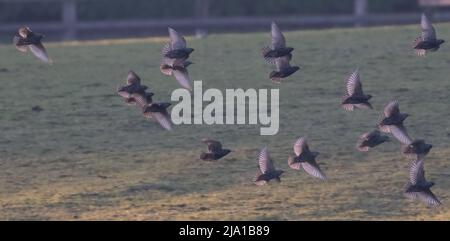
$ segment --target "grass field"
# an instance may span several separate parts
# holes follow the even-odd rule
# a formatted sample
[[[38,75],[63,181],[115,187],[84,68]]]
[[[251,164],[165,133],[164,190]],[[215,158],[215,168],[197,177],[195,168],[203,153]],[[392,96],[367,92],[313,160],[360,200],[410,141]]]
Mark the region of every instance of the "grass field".
[[[293,62],[303,68],[280,85],[272,84],[267,76],[272,69],[261,60],[259,49],[269,42],[269,33],[212,35],[206,39],[190,39],[189,43],[195,50],[191,57],[195,64],[190,67],[191,78],[203,81],[203,88],[280,88],[280,132],[274,136],[259,136],[259,125],[192,125],[176,126],[173,132],[166,132],[156,124],[145,119],[137,109],[126,106],[115,92],[116,85],[123,83],[129,69],[134,69],[153,91],[157,101],[169,101],[171,93],[179,84],[173,79],[159,73],[160,52],[164,39],[125,40],[78,43],[49,43],[47,48],[55,63],[52,67],[42,64],[30,55],[18,53],[11,45],[0,45],[0,220],[293,220],[449,220],[450,174],[450,57],[448,44],[425,58],[416,57],[411,48],[411,42],[419,33],[419,26],[286,32],[287,44],[295,48]],[[426,177],[436,183],[432,190],[444,203],[437,210],[404,198],[402,192],[408,179],[409,163],[399,152],[399,144],[395,141],[381,146],[365,154],[355,151],[355,143],[359,135],[373,128],[384,105],[391,99],[399,99],[401,110],[412,115],[404,122],[414,137],[423,138],[434,145],[425,163]],[[307,135],[312,149],[321,152],[319,160],[330,179],[324,182],[288,168],[287,158],[297,137]],[[360,67],[365,92],[373,95],[374,111],[360,110],[350,113],[340,108],[339,103],[349,74],[356,66]],[[257,188],[252,182],[257,170],[257,156],[259,148],[268,146],[277,167],[285,171],[280,182]],[[197,156],[206,148],[200,140],[205,137],[217,139],[235,152],[215,163],[201,162]],[[450,35],[450,24],[435,24],[439,35],[446,40]],[[38,113],[30,111],[35,104],[45,109]]]

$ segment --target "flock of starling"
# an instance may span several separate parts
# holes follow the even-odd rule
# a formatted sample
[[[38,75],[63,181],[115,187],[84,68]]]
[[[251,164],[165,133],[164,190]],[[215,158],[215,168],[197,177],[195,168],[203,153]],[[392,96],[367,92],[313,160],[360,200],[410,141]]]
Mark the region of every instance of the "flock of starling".
[[[418,199],[432,206],[440,205],[441,203],[429,189],[435,184],[426,180],[424,168],[425,157],[432,148],[432,144],[427,144],[423,139],[412,139],[403,123],[409,114],[400,112],[399,103],[394,100],[386,105],[375,130],[365,133],[359,137],[356,147],[359,151],[366,152],[372,148],[389,141],[389,137],[381,133],[391,133],[401,144],[401,151],[411,162],[409,180],[404,191],[405,196],[414,199]],[[146,85],[141,84],[141,79],[135,72],[129,71],[125,85],[118,87],[117,92],[124,100],[127,105],[138,107],[146,118],[157,121],[164,129],[171,130],[173,125],[167,109],[171,104],[167,102],[153,102],[153,94]],[[194,49],[188,48],[185,38],[173,29],[169,27],[170,42],[163,47],[160,70],[164,75],[173,76],[183,88],[192,91],[191,82],[187,67],[193,63],[187,60]],[[281,83],[282,79],[291,75],[301,69],[297,66],[291,66],[293,47],[286,47],[286,39],[276,24],[272,21],[271,28],[272,45],[262,48],[262,56],[267,63],[275,66],[275,70],[269,74],[269,78],[276,83]],[[288,156],[288,166],[294,170],[302,169],[310,175],[323,180],[327,179],[326,175],[320,168],[315,158],[320,154],[310,150],[306,138],[301,136],[293,145],[294,155]],[[369,101],[373,97],[363,92],[359,69],[356,69],[347,80],[346,93],[342,98],[341,107],[347,111],[353,111],[357,109],[374,109]],[[32,32],[29,27],[21,27],[13,38],[14,45],[20,52],[25,52],[29,49],[37,58],[49,64],[53,63],[42,43],[43,35]],[[436,38],[436,31],[424,13],[421,20],[422,35],[414,41],[413,47],[418,56],[425,56],[428,51],[436,51],[444,41]],[[255,185],[264,185],[273,179],[279,182],[284,170],[277,170],[266,146],[260,152],[258,158],[259,171],[254,181]],[[215,161],[229,154],[231,150],[222,148],[222,144],[218,140],[205,139],[201,141],[207,145],[207,152],[201,152],[200,160]]]

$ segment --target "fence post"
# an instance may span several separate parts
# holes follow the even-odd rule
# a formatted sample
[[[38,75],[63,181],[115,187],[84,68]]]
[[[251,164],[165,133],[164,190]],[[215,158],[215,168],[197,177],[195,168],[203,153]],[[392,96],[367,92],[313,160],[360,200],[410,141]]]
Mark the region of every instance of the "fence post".
[[[354,25],[357,27],[363,26],[367,24],[368,6],[368,0],[354,0],[354,11],[355,21]]]
[[[209,14],[210,1],[208,0],[196,0],[195,3],[195,17],[197,24],[195,31],[196,32],[196,36],[200,38],[203,38],[207,36],[207,30],[205,26],[204,25],[204,20],[208,18]]]
[[[76,0],[63,0],[62,3],[62,19],[64,28],[63,35],[63,39],[66,40],[72,40],[76,38],[77,13],[76,6]]]

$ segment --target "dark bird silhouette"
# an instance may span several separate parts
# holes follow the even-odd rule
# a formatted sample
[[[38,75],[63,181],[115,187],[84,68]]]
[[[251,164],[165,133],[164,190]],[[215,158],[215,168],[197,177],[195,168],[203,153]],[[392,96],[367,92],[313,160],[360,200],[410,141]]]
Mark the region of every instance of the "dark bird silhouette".
[[[276,83],[281,83],[281,79],[285,78],[291,75],[300,69],[300,67],[296,66],[291,66],[289,62],[290,62],[290,56],[284,56],[275,59],[276,70],[271,72],[269,76],[272,81]]]
[[[408,157],[416,159],[417,158],[422,158],[428,154],[432,147],[432,145],[431,144],[427,144],[424,140],[420,139],[417,139],[408,144],[403,145],[401,149],[403,154],[407,155]]]
[[[192,91],[191,82],[191,80],[188,72],[187,67],[192,64],[192,62],[181,59],[181,60],[164,57],[162,62],[160,66],[160,69],[162,73],[169,76],[173,75],[177,81],[178,81],[181,86],[191,91]]]
[[[43,108],[38,105],[34,106],[30,109],[34,112],[39,112],[43,111]]]
[[[163,48],[162,52],[163,56],[168,58],[175,59],[187,59],[192,52],[195,50],[191,48],[187,48],[187,44],[185,38],[178,33],[178,32],[171,28],[168,28],[168,30],[170,38],[170,43],[167,43]]]
[[[203,139],[202,142],[208,145],[208,152],[202,152],[200,156],[200,159],[206,161],[210,161],[217,160],[225,156],[231,152],[231,150],[222,148],[222,144],[218,141],[213,140],[209,139]]]
[[[428,154],[432,147],[432,145],[431,144],[427,144],[424,140],[419,139],[413,140],[409,135],[405,127],[401,125],[393,125],[389,127],[390,131],[397,140],[402,143],[401,150],[403,154],[412,159],[422,159]]]
[[[445,41],[441,39],[437,39],[436,34],[435,28],[432,26],[431,22],[425,14],[422,14],[421,23],[421,27],[422,31],[421,36],[415,39],[414,44],[413,42],[413,47],[416,51],[417,55],[421,56],[425,56],[427,51],[436,51],[441,47],[439,46],[445,42]]]
[[[32,32],[29,27],[23,26],[18,31],[13,38],[13,42],[15,46],[19,51],[23,52],[27,52],[28,49],[38,58],[44,62],[49,64],[53,64],[53,60],[49,57],[45,48],[42,42],[44,35]]]
[[[288,160],[288,164],[291,168],[295,170],[300,170],[302,166],[303,168],[309,175],[325,180],[327,179],[324,173],[314,159],[320,154],[317,152],[311,152],[308,146],[306,138],[302,137],[295,142],[294,147],[295,157],[289,156]]]
[[[134,72],[130,70],[127,76],[126,85],[117,87],[117,93],[128,101],[133,102],[133,99],[130,100],[132,94],[135,93],[140,92],[141,94],[145,92],[148,88],[147,86],[143,85],[141,85],[141,80],[139,76]]]
[[[357,149],[360,151],[365,151],[363,152],[369,151],[369,149],[379,145],[387,141],[389,141],[389,137],[384,135],[381,135],[380,131],[376,130],[362,134],[357,142]]]
[[[412,162],[410,170],[410,180],[406,186],[404,193],[407,198],[414,199],[418,199],[430,206],[437,206],[441,204],[437,197],[434,195],[430,189],[434,184],[434,182],[430,182],[425,179],[424,163],[423,159],[417,159]]]
[[[169,114],[168,113],[167,109],[171,104],[172,103],[160,102],[162,103],[157,103],[153,102],[143,108],[143,113],[146,118],[156,120],[164,129],[168,130],[172,130],[172,122]]]
[[[267,63],[274,64],[275,64],[275,59],[280,57],[287,56],[291,57],[291,53],[294,49],[291,47],[286,47],[286,41],[284,36],[274,21],[271,24],[271,34],[272,40],[271,47],[267,46],[262,49],[262,54]]]
[[[390,129],[389,126],[394,125],[402,126],[403,125],[403,121],[410,115],[405,113],[400,113],[399,105],[397,101],[393,100],[395,101],[390,101],[386,106],[385,105],[384,112],[379,122],[378,126],[381,132],[390,133]]]
[[[284,171],[280,170],[276,170],[273,161],[270,157],[267,147],[265,147],[260,151],[258,160],[259,164],[259,172],[254,181],[255,185],[264,185],[271,180],[274,179],[279,182],[281,181],[280,177]]]
[[[369,100],[373,96],[364,94],[362,87],[362,84],[360,78],[359,70],[357,68],[350,76],[347,82],[347,94],[342,97],[342,102],[341,104],[344,109],[348,111],[353,111],[355,107],[356,108],[368,108],[372,109],[372,107],[370,103],[369,104]]]

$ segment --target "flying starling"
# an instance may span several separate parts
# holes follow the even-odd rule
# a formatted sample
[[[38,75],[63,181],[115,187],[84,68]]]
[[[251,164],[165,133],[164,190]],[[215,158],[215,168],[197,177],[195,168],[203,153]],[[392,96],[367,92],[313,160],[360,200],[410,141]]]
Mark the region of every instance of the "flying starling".
[[[164,57],[162,62],[160,66],[160,69],[162,73],[169,76],[173,75],[177,81],[178,81],[181,86],[191,91],[192,91],[191,82],[191,80],[188,72],[187,67],[192,64],[192,62],[183,60],[172,59],[165,57]]]
[[[362,84],[360,78],[359,70],[357,68],[350,76],[347,82],[347,94],[342,97],[342,102],[341,104],[344,109],[348,111],[353,111],[355,107],[356,108],[368,108],[372,109],[372,107],[370,103],[369,104],[369,100],[373,96],[364,94],[362,87]]]
[[[32,32],[29,27],[23,26],[18,31],[13,38],[13,42],[15,46],[19,51],[23,52],[27,52],[28,49],[38,58],[44,62],[49,64],[53,64],[53,60],[49,57],[45,48],[42,42],[44,35]]]
[[[384,135],[381,135],[380,131],[376,130],[362,134],[357,142],[357,149],[360,151],[365,151],[363,152],[369,151],[369,149],[379,145],[387,141],[389,141],[389,137]]]
[[[291,57],[291,53],[294,49],[291,47],[286,47],[286,41],[284,36],[274,21],[271,24],[271,36],[272,40],[271,47],[267,46],[262,49],[262,54],[267,63],[274,64],[275,64],[275,60],[280,57],[287,56]]]
[[[275,59],[275,62],[276,70],[271,72],[269,76],[270,79],[275,83],[281,83],[281,79],[285,78],[291,75],[300,69],[300,67],[296,66],[291,66],[289,62],[290,62],[291,56],[287,55],[289,56],[285,56],[281,57]]]
[[[145,85],[141,85],[141,80],[139,76],[134,72],[133,71],[129,71],[126,81],[126,85],[118,87],[117,89],[117,93],[121,96],[126,99],[129,99],[133,93],[138,93],[136,92],[145,93],[143,92],[149,88]]]
[[[441,204],[437,197],[431,192],[430,187],[434,186],[434,182],[430,182],[425,179],[424,162],[422,159],[417,159],[412,162],[410,170],[410,180],[406,186],[404,193],[405,196],[411,199],[418,199],[430,206],[437,206]]]
[[[170,116],[167,111],[167,108],[172,104],[170,103],[164,103],[166,102],[156,103],[155,102],[143,108],[143,113],[146,118],[156,120],[164,129],[168,130],[172,130],[172,122]]]
[[[171,58],[172,59],[182,59],[186,60],[189,56],[189,55],[195,50],[191,48],[187,48],[187,44],[185,38],[178,33],[178,32],[171,28],[168,28],[168,30],[170,38],[170,43],[168,43],[164,46],[162,51],[163,57]]]
[[[384,112],[378,124],[379,130],[386,133],[390,133],[390,129],[389,126],[394,125],[401,126],[403,125],[403,121],[410,115],[406,113],[400,113],[399,105],[397,101],[393,100],[395,101],[391,101],[384,107]]]
[[[231,150],[227,149],[222,149],[222,144],[218,141],[213,140],[209,139],[203,139],[202,142],[206,144],[208,148],[208,152],[202,152],[200,156],[200,159],[206,161],[210,161],[217,160],[225,156],[231,152]]]
[[[281,181],[280,177],[284,171],[280,170],[276,170],[273,161],[270,157],[267,147],[265,147],[260,151],[258,160],[259,164],[259,170],[258,174],[253,182],[257,185],[264,185],[272,179],[274,179],[279,182]]]
[[[401,150],[403,154],[412,159],[421,159],[425,157],[429,152],[431,150],[432,146],[431,144],[427,144],[424,140],[420,139],[413,140],[409,135],[405,127],[401,125],[391,125],[390,127],[389,125],[390,131],[394,137],[402,143],[402,145]]]
[[[414,40],[413,47],[415,49],[418,56],[425,56],[427,51],[432,51],[432,52],[436,51],[441,47],[439,46],[445,42],[445,41],[441,39],[437,39],[435,30],[431,23],[431,22],[425,14],[422,14],[421,23],[421,27],[422,31],[421,36],[420,36]]]
[[[325,174],[320,168],[315,159],[320,154],[317,152],[311,152],[307,143],[307,139],[301,136],[295,143],[293,147],[295,153],[295,157],[289,156],[288,160],[288,164],[291,168],[295,170],[300,170],[302,166],[303,168],[309,175],[325,180],[327,179]]]

